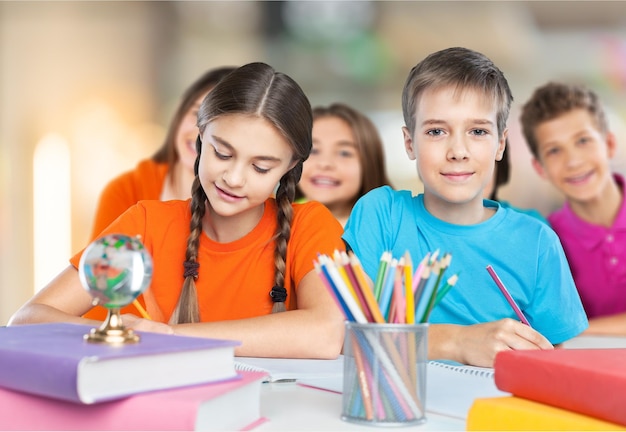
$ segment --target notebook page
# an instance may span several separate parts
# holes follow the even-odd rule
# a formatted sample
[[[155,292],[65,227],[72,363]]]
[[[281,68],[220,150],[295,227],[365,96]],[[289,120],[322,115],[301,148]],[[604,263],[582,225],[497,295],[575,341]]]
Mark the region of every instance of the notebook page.
[[[270,358],[248,357],[235,357],[235,369],[242,371],[261,371],[269,373],[268,382],[289,381],[299,381],[305,379],[334,378],[341,380],[343,373],[343,356],[339,356],[337,359],[329,360],[307,359]]]
[[[427,368],[427,385],[426,410],[432,412],[465,420],[475,398],[505,396],[511,393],[501,391],[495,386],[494,368],[486,368],[433,361],[429,361]]]

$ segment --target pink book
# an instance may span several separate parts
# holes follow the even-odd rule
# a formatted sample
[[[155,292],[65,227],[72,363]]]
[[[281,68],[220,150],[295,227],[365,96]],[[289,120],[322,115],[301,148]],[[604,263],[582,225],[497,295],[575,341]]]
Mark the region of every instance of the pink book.
[[[129,431],[222,430],[250,430],[265,421],[260,412],[260,392],[262,381],[268,374],[261,372],[240,372],[239,377],[231,381],[143,393],[122,399],[89,405],[79,404],[0,388],[0,430],[125,430]]]

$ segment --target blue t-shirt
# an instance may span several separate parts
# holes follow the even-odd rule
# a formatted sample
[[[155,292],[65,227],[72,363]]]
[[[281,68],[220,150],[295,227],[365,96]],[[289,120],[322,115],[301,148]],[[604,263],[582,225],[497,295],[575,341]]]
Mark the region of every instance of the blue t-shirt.
[[[467,325],[498,320],[506,317],[518,319],[486,269],[487,264],[492,266],[532,326],[554,344],[559,344],[577,335],[587,328],[588,322],[574,283],[562,248],[557,236],[549,226],[530,216],[501,206],[496,201],[484,200],[485,206],[495,208],[495,214],[486,221],[473,225],[457,225],[448,223],[434,217],[425,208],[422,194],[413,197],[410,191],[395,191],[386,185],[369,192],[356,203],[345,228],[343,238],[360,260],[369,277],[375,281],[381,255],[386,251],[391,251],[393,257],[399,258],[409,251],[414,262],[418,262],[429,252],[451,253],[452,260],[443,277],[459,273],[458,281],[431,314],[428,322]]]

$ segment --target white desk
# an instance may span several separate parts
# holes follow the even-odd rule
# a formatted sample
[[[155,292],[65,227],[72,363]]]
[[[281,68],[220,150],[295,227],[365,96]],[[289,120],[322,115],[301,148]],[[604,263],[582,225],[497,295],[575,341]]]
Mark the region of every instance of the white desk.
[[[342,395],[328,391],[303,386],[291,383],[268,383],[262,384],[261,399],[261,414],[270,420],[254,430],[263,431],[306,431],[334,431],[338,430],[355,431],[374,431],[372,426],[346,422],[340,419],[341,411]],[[465,430],[465,421],[458,419],[427,412],[426,415],[427,419],[425,423],[413,427],[390,428],[382,427],[377,429],[421,430],[428,431],[432,430],[461,431]]]
[[[616,336],[579,336],[567,341],[563,345],[564,348],[572,349],[587,348],[589,349],[594,348],[626,348],[626,337]]]
[[[371,426],[345,422],[340,419],[342,398],[341,394],[314,388],[299,385],[294,382],[286,383],[266,383],[262,385],[261,398],[261,415],[270,420],[254,430],[263,431],[335,431],[339,430],[354,431],[371,431],[375,429]],[[424,424],[403,428],[390,428],[380,427],[376,429],[422,430],[427,431],[432,430],[461,431],[465,430],[465,421],[459,418],[429,412],[427,407],[426,415],[427,419]],[[626,337],[579,336],[565,343],[564,348],[626,348]],[[426,404],[428,408],[428,394]]]

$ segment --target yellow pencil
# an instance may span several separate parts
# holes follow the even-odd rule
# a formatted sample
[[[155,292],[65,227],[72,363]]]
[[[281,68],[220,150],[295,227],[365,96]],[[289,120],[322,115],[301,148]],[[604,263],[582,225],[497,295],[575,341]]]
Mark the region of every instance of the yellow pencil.
[[[415,313],[414,298],[412,289],[413,285],[412,280],[412,275],[413,269],[411,257],[408,251],[405,254],[405,267],[404,265],[405,279],[404,283],[405,289],[406,317],[406,324],[415,324]]]
[[[153,320],[137,299],[133,299],[133,304],[139,312],[144,319]]]

